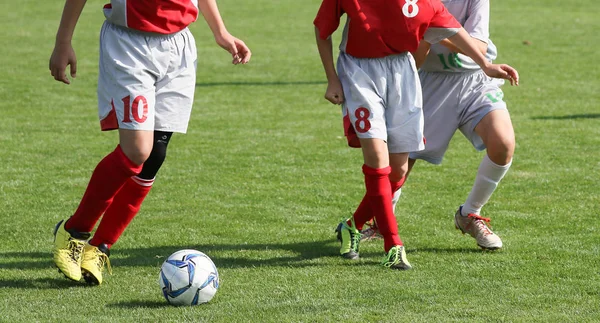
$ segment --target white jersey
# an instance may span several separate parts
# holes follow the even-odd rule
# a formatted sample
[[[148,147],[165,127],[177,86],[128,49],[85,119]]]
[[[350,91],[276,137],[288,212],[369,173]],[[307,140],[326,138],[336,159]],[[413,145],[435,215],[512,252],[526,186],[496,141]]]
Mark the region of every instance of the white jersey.
[[[461,24],[464,28],[471,36],[488,44],[486,57],[491,63],[497,56],[497,51],[495,46],[489,38],[489,25],[490,9],[489,0],[442,0],[442,2],[448,10]],[[420,69],[424,71],[433,72],[462,72],[476,70],[480,68],[471,58],[465,55],[457,53],[452,53],[447,47],[437,44],[432,44],[430,52]]]

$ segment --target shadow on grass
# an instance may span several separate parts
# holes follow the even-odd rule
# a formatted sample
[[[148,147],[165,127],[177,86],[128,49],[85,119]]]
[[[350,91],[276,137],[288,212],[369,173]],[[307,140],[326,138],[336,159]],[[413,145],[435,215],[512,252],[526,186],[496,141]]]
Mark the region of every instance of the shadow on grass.
[[[580,119],[593,119],[600,118],[600,114],[572,114],[574,115],[553,116],[537,116],[531,118],[534,120],[559,120]]]
[[[219,268],[295,267],[300,268],[323,265],[318,259],[333,259],[343,261],[339,256],[338,243],[332,240],[281,244],[226,244],[204,245],[175,245],[140,248],[122,248],[115,247],[112,252],[111,262],[113,266],[136,267],[158,267],[169,255],[178,250],[185,249],[196,249],[208,254]],[[18,271],[48,269],[54,266],[51,260],[51,253],[35,252],[0,252],[0,269],[6,269]],[[57,289],[90,287],[88,285],[66,279],[57,274],[56,278],[16,279],[0,279],[0,288],[37,289]],[[447,254],[454,253],[459,254],[490,252],[474,248],[408,248],[406,253],[438,253]],[[347,263],[355,266],[368,266],[378,264],[383,252],[366,251],[361,253],[361,261]],[[164,302],[134,302],[113,304],[114,307],[164,307]]]
[[[135,249],[115,250],[121,254],[129,255],[118,260],[118,265],[129,266],[147,266],[159,264],[167,257],[174,252],[181,249],[196,249],[208,254],[218,267],[225,268],[268,267],[306,267],[318,265],[312,261],[321,258],[337,257],[337,249],[332,246],[332,240],[322,240],[324,241],[304,242],[284,244],[226,244],[204,245],[189,245],[185,246],[177,245]],[[287,254],[283,256],[277,254],[283,252]]]
[[[208,254],[219,268],[278,267],[310,267],[319,265],[318,259],[339,259],[339,244],[333,240],[323,240],[321,241],[292,243],[284,244],[224,244],[174,245],[140,248],[120,248],[116,246],[112,251],[111,263],[116,266],[158,266],[173,252],[183,249],[196,249]],[[19,270],[33,270],[50,268],[54,266],[51,260],[51,253],[35,252],[0,252],[0,269]],[[408,247],[406,252],[409,254],[426,252],[443,254],[458,253],[466,254],[470,253],[495,252],[472,248],[412,248]],[[382,257],[384,252],[363,251],[360,257],[365,259]],[[8,287],[6,282],[0,281],[0,286]],[[54,280],[48,280],[42,285],[46,285]],[[40,281],[31,283],[40,285]],[[383,243],[378,241],[366,243]],[[15,286],[23,283],[18,281]],[[58,284],[64,284],[61,280]],[[7,261],[3,259],[13,259]]]
[[[338,257],[337,248],[331,239],[321,241],[282,244],[225,244],[203,245],[177,245],[140,248],[120,248],[116,245],[111,251],[111,263],[118,266],[154,266],[161,263],[164,259],[177,250],[186,249],[196,249],[208,254],[219,268],[234,268],[274,266],[295,267],[307,267],[316,265],[312,260]],[[48,268],[54,266],[51,260],[53,256],[49,253],[35,252],[0,252],[0,269],[28,270]],[[276,255],[285,252],[285,256]]]
[[[0,278],[0,289],[4,288],[27,289],[59,289],[61,290],[69,288],[89,288],[90,286],[86,284],[79,282],[72,281],[62,277],[58,273],[56,278],[47,278],[25,279],[4,279]]]
[[[135,308],[164,308],[171,307],[173,306],[169,304],[163,300],[164,301],[139,301],[121,302],[109,304],[107,304],[107,307],[120,308],[124,308],[128,309]]]
[[[308,85],[327,84],[327,81],[288,81],[290,82],[282,81],[274,81],[270,82],[210,82],[196,83],[196,87],[206,87],[229,86],[285,86],[304,85]]]
[[[456,253],[457,254],[480,253],[488,253],[501,252],[499,251],[485,250],[475,247],[471,248],[415,248],[413,249],[407,248],[406,251],[407,254],[416,253],[421,253],[425,252],[429,253],[450,254]]]

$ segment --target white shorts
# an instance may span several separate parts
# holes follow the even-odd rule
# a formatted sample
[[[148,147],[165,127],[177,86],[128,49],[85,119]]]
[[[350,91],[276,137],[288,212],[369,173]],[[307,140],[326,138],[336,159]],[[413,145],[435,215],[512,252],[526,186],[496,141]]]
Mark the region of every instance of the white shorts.
[[[102,130],[122,129],[160,131],[186,133],[189,121],[195,92],[197,54],[194,37],[188,29],[169,35],[146,33],[104,22],[100,36],[99,76],[98,81],[98,111]]]
[[[337,66],[340,79],[344,91],[345,101],[342,107],[343,111],[345,132],[350,146],[357,147],[356,138],[374,138],[386,141],[390,153],[400,153],[423,150],[424,146],[423,137],[423,122],[421,88],[413,57],[409,53],[379,58],[355,58],[341,51]]]
[[[427,72],[421,71],[419,73],[423,90],[423,111],[425,119],[425,133],[426,143],[425,150],[409,154],[411,159],[422,159],[434,164],[440,164],[451,140],[458,128],[477,150],[485,149],[484,143],[474,130],[478,123],[490,112],[494,110],[507,110],[506,104],[502,99],[503,93],[500,87],[505,81],[500,79],[493,79],[484,74],[480,69],[474,72],[454,73]]]

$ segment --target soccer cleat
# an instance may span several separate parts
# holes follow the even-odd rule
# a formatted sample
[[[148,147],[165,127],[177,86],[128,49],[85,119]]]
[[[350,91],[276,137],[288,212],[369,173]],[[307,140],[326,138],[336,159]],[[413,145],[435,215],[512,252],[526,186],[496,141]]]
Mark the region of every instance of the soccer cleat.
[[[82,274],[80,266],[82,261],[83,252],[86,241],[90,237],[90,233],[82,232],[78,232],[71,230],[67,231],[64,226],[66,221],[62,220],[55,226],[54,233],[53,260],[58,270],[71,280],[78,281],[82,278]]]
[[[106,263],[109,274],[112,274],[109,258],[110,253],[108,248],[104,243],[97,247],[89,244],[85,244],[83,259],[81,265],[81,269],[84,280],[91,285],[101,285],[103,280],[102,274]]]
[[[468,216],[462,216],[462,205],[457,211],[454,217],[455,227],[460,230],[463,234],[467,233],[476,239],[477,245],[483,249],[495,250],[502,248],[502,242],[498,235],[491,231],[486,222],[490,222],[490,218],[484,218],[476,214],[468,214]]]
[[[398,270],[408,270],[413,268],[408,261],[406,255],[404,246],[393,246],[384,257],[381,264],[385,267]]]
[[[359,246],[361,238],[361,234],[356,228],[354,224],[354,220],[351,218],[352,224],[352,228],[346,224],[347,220],[340,222],[335,231],[337,234],[337,240],[341,242],[340,252],[341,256],[345,258],[354,260],[359,258]]]
[[[362,230],[361,233],[361,241],[367,241],[379,239],[383,239],[383,237],[380,232],[379,233],[378,227],[374,219],[372,221],[368,222],[364,225],[368,226]]]

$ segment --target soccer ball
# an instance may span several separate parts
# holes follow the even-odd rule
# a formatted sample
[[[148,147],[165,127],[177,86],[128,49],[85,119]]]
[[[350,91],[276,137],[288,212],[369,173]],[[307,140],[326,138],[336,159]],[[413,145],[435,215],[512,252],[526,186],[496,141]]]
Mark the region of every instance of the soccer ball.
[[[159,283],[164,297],[171,305],[196,305],[208,302],[213,298],[219,286],[219,277],[216,267],[210,258],[205,254],[199,251],[190,249],[178,251],[169,256],[162,264],[159,277]]]

